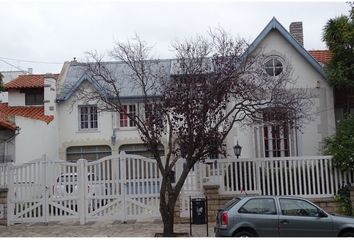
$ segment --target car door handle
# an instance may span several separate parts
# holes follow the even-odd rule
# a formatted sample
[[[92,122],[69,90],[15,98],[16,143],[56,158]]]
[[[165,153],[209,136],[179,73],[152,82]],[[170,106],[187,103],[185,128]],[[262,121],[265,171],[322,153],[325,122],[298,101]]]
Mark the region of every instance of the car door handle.
[[[285,225],[286,224],[290,223],[287,221],[289,220],[284,219],[286,220],[281,220],[280,223]]]

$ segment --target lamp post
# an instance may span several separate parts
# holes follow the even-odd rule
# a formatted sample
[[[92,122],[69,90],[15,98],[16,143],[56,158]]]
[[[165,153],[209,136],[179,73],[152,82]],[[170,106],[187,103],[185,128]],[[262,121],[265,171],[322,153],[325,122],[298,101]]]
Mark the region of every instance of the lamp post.
[[[238,159],[241,154],[242,147],[238,144],[238,140],[237,143],[234,147],[234,153],[237,159]]]

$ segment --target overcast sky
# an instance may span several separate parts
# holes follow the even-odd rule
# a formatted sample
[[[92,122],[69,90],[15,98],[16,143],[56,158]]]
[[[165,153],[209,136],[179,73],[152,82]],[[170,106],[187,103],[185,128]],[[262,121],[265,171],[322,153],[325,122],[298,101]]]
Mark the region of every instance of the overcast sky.
[[[150,44],[154,46],[154,56],[161,58],[172,58],[173,54],[170,50],[171,41],[190,37],[198,33],[203,33],[210,27],[216,27],[220,26],[234,35],[244,37],[249,41],[253,41],[274,15],[287,30],[291,22],[302,21],[304,30],[304,45],[307,50],[320,49],[325,49],[326,45],[322,41],[322,30],[327,20],[342,15],[348,15],[349,7],[345,2],[266,2],[214,1],[204,2],[200,1],[162,2],[144,1],[140,2],[116,1],[9,1],[0,0],[0,71],[11,70],[33,68],[35,73],[59,73],[64,61],[70,61],[75,57],[79,60],[84,60],[86,51],[96,50],[101,53],[105,53],[112,48],[116,40],[124,41],[132,37],[137,33]]]

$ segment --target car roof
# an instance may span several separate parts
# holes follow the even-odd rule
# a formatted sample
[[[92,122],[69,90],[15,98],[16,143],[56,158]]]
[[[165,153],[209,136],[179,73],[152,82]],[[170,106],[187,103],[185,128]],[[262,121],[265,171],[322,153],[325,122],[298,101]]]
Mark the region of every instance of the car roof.
[[[256,195],[252,196],[248,195],[245,195],[241,196],[237,196],[237,198],[243,199],[248,198],[246,199],[257,198],[281,198],[298,199],[302,199],[307,200],[306,198],[295,196],[283,196],[267,195]]]

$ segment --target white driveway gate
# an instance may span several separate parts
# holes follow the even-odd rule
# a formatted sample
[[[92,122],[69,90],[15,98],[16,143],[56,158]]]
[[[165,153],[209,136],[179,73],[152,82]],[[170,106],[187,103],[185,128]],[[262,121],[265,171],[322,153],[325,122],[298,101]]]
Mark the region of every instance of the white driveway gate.
[[[159,194],[161,179],[155,160],[133,155],[122,154],[90,162],[81,159],[74,163],[62,161],[48,161],[44,158],[19,166],[11,166],[8,172],[9,202],[8,216],[9,224],[28,222],[45,222],[57,220],[74,219],[80,220],[82,224],[91,220],[108,219],[125,221],[127,220],[159,217]]]

